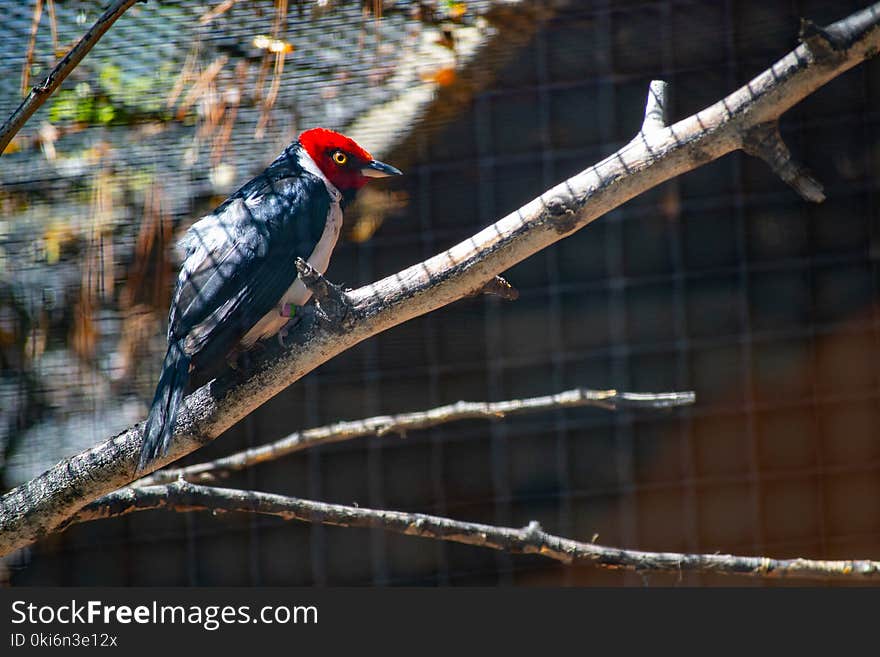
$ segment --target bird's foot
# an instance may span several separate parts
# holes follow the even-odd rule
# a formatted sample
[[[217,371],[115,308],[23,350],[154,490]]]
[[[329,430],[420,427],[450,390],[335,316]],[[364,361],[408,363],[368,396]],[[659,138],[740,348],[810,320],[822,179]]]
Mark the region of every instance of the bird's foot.
[[[266,349],[266,345],[260,342],[256,342],[246,348],[236,347],[227,354],[226,359],[228,365],[234,371],[236,375],[244,379],[249,377],[254,369],[254,365],[260,352]]]
[[[281,309],[281,317],[289,317],[289,321],[280,329],[276,335],[278,343],[282,349],[287,347],[287,346],[285,341],[291,328],[298,324],[300,319],[296,314],[297,306],[290,304],[284,304]]]
[[[227,353],[225,358],[228,365],[231,369],[235,371],[239,371],[240,367],[240,357],[241,353],[239,349],[233,348]]]
[[[235,348],[228,353],[226,357],[226,362],[238,378],[242,379],[247,378],[250,367],[250,359],[246,351]]]

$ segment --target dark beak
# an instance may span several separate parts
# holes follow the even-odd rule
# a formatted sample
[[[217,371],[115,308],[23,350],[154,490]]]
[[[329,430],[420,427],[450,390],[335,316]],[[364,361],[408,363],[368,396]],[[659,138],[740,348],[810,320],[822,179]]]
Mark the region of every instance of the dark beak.
[[[373,160],[361,169],[361,173],[363,176],[375,178],[382,178],[397,175],[402,175],[401,171],[394,167],[376,160]]]

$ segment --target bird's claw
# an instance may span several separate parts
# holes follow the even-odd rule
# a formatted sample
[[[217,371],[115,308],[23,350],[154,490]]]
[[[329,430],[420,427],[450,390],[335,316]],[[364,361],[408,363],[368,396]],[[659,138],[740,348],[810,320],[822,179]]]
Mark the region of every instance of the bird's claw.
[[[249,359],[247,353],[236,349],[229,353],[226,358],[227,365],[228,365],[236,378],[240,380],[246,379],[249,373]]]
[[[298,323],[299,318],[296,315],[297,305],[286,303],[281,306],[280,312],[280,316],[289,318],[289,321],[280,329],[276,335],[278,343],[281,348],[287,348],[285,341],[291,327]]]

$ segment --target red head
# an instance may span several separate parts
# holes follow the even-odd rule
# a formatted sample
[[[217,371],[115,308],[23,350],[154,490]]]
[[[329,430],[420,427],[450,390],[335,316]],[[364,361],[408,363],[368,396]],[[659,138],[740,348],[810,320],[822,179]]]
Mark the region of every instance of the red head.
[[[360,189],[372,177],[383,177],[402,174],[398,169],[374,160],[371,154],[362,148],[353,140],[337,132],[322,128],[315,128],[303,132],[299,138],[299,142],[330,182],[343,192]]]

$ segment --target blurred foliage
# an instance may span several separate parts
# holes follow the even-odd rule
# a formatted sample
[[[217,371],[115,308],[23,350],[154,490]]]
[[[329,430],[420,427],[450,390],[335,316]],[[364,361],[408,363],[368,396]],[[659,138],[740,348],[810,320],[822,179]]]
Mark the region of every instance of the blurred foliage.
[[[27,461],[51,461],[86,445],[87,436],[70,429],[79,421],[91,421],[90,433],[99,436],[119,428],[113,422],[131,421],[108,414],[109,421],[96,419],[99,407],[120,408],[130,399],[144,406],[152,390],[176,262],[172,244],[178,234],[277,153],[295,130],[317,124],[343,129],[367,114],[412,95],[419,103],[430,97],[424,89],[448,89],[461,82],[459,68],[490,33],[482,17],[491,3],[441,0],[219,1],[196,5],[179,1],[134,7],[77,68],[8,148],[7,172],[17,180],[0,190],[0,284],[9,286],[0,298],[0,345],[5,373],[18,388],[0,390],[7,414],[0,417],[0,444],[11,451],[38,421],[41,445]],[[35,4],[27,21],[19,10],[22,37],[15,61],[24,83],[32,84],[48,73],[96,17],[96,8],[48,3],[41,17]],[[370,240],[388,218],[403,214],[410,202],[405,192],[370,188],[347,213],[345,238],[356,243]],[[422,117],[415,111],[400,121],[401,104],[392,107],[395,120],[381,130],[404,132]]]
[[[61,88],[50,101],[48,117],[51,123],[77,123],[86,126],[105,124],[123,125],[148,120],[170,120],[172,115],[165,105],[164,95],[173,82],[175,76],[169,63],[165,63],[151,75],[128,72],[115,63],[103,63],[95,75],[88,76],[92,82],[81,81],[72,89]]]

